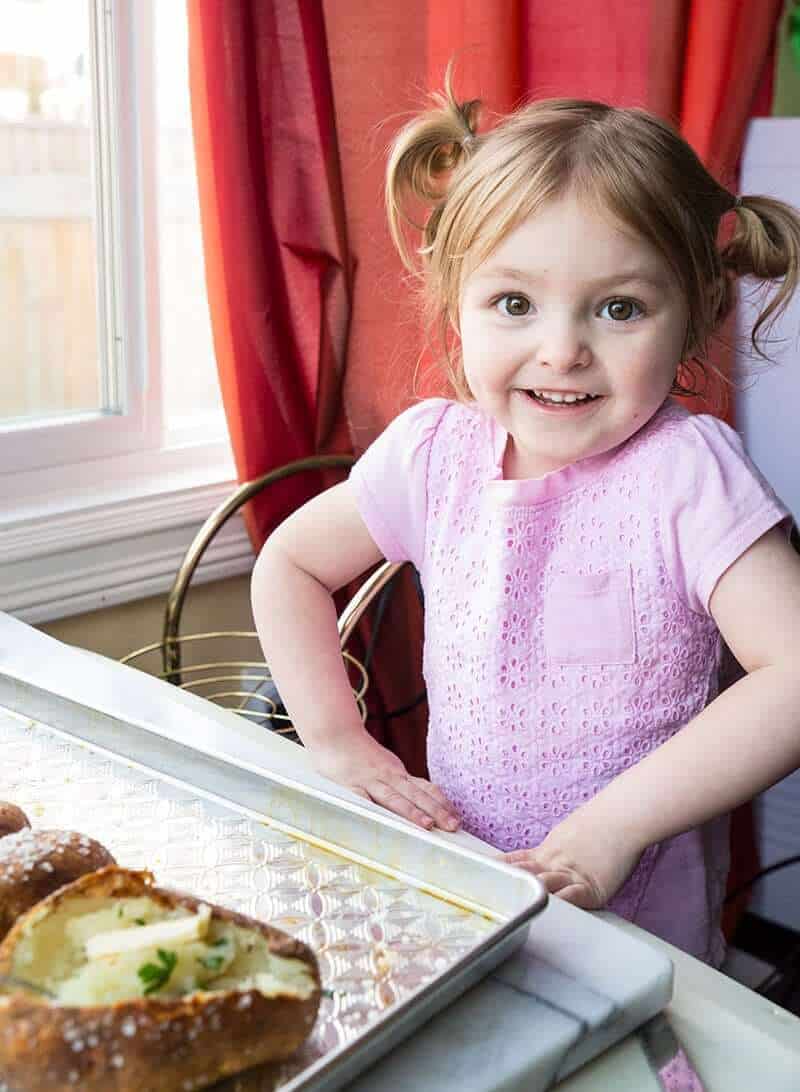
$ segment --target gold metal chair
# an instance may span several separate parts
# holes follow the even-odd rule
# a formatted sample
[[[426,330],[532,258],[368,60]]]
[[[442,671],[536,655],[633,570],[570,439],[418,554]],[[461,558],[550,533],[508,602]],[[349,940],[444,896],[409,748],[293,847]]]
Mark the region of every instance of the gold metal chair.
[[[254,630],[218,631],[180,635],[180,624],[186,596],[193,576],[206,549],[223,526],[244,504],[268,487],[295,474],[326,469],[349,469],[355,459],[347,454],[311,457],[291,462],[256,479],[242,484],[210,514],[191,542],[178,569],[167,599],[161,640],[129,653],[120,662],[154,673],[169,682],[265,725],[278,733],[298,739],[288,718],[279,705],[279,698],[267,666],[263,661],[257,634]],[[402,565],[383,561],[371,574],[344,608],[338,621],[340,643],[362,719],[366,719],[365,695],[369,682],[366,666],[345,648],[361,618],[371,603],[389,583]],[[255,649],[243,658],[231,658],[235,647]],[[187,663],[189,655],[199,655],[201,663]]]

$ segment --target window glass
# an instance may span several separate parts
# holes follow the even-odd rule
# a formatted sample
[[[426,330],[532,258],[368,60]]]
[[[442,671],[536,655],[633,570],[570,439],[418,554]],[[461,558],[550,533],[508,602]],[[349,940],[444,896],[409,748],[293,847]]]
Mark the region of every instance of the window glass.
[[[95,206],[92,161],[92,94],[90,60],[90,24],[88,0],[0,0],[0,311],[0,421],[14,421],[102,410],[97,310]]]
[[[164,398],[164,416],[168,433],[176,434],[190,426],[195,430],[201,420],[216,421],[220,430],[224,429],[207,300],[191,121],[188,66],[188,32],[185,2],[164,2],[153,4],[154,34],[155,96],[158,134],[157,181],[160,299],[161,369]]]

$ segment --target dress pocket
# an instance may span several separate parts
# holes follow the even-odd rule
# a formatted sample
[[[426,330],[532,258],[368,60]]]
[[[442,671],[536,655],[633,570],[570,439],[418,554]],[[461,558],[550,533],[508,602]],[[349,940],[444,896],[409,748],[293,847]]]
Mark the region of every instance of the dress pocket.
[[[617,665],[634,663],[636,656],[631,568],[628,566],[600,573],[584,574],[557,572],[551,579],[544,596],[544,642],[547,659],[554,663],[583,665]]]

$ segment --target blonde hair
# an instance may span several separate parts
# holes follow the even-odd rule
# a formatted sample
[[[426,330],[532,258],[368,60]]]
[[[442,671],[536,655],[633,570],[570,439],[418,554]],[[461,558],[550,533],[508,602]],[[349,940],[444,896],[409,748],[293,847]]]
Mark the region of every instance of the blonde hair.
[[[450,64],[443,94],[433,95],[434,106],[407,124],[393,141],[388,162],[385,195],[391,236],[406,268],[418,279],[429,329],[439,330],[448,376],[457,398],[471,399],[457,346],[459,297],[465,276],[488,256],[510,231],[547,201],[571,191],[602,206],[656,247],[670,266],[685,297],[689,313],[687,335],[672,394],[705,394],[680,382],[681,368],[693,378],[692,363],[707,377],[705,358],[710,340],[734,305],[736,279],[743,276],[782,283],[754,323],[750,338],[755,354],[768,361],[762,339],[788,304],[798,284],[800,260],[800,215],[786,203],[766,196],[737,197],[713,178],[687,143],[669,123],[640,108],[616,108],[601,102],[563,98],[538,101],[514,111],[486,134],[476,132],[480,101],[456,102],[452,89]],[[736,226],[727,244],[717,243],[722,215],[735,210]],[[429,210],[422,223],[414,222],[414,206]],[[422,246],[412,248],[409,233],[420,232]]]

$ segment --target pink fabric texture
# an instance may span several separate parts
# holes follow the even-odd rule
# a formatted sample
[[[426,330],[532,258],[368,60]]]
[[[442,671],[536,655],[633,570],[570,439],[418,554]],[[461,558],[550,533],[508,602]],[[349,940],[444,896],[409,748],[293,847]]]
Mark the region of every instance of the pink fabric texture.
[[[502,468],[507,433],[475,407],[429,398],[397,417],[352,468],[350,479],[360,514],[388,560],[409,560],[419,569],[425,596],[424,669],[430,712],[427,747],[430,775],[459,809],[465,829],[504,851],[536,846],[558,822],[685,725],[717,695],[724,645],[707,605],[714,586],[726,568],[769,528],[791,515],[745,453],[740,437],[725,423],[708,415],[693,415],[671,399],[625,444],[533,480],[504,480]],[[724,817],[649,848],[609,908],[703,960],[719,964],[724,952],[719,923],[728,865],[728,819]]]
[[[666,1065],[660,1069],[658,1073],[659,1079],[666,1092],[705,1092],[705,1089],[693,1067],[688,1061],[685,1054],[681,1051]]]

